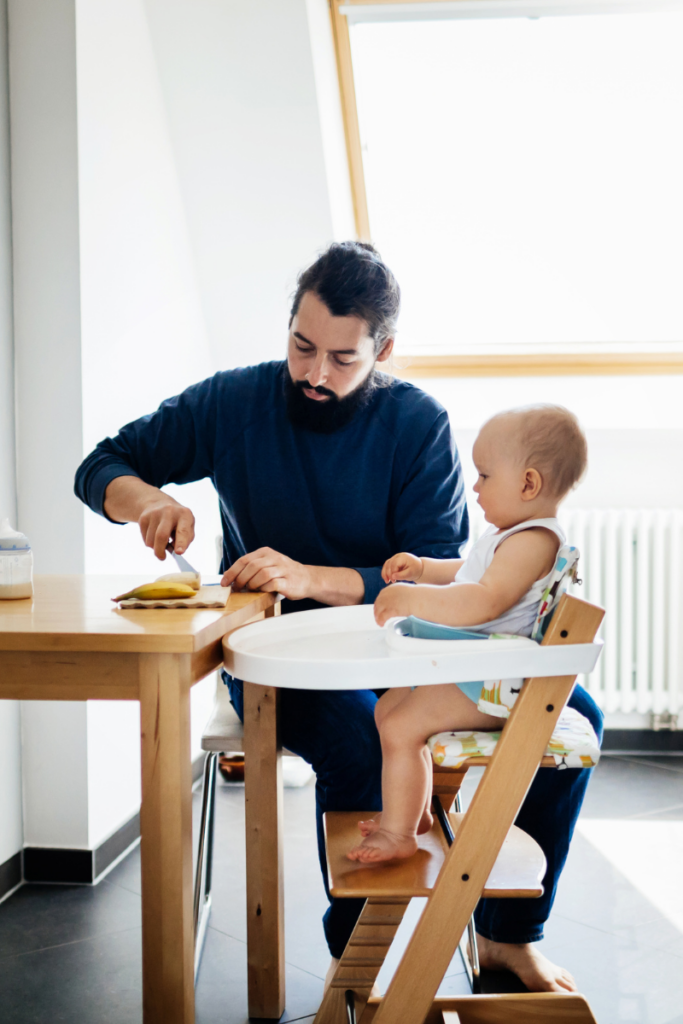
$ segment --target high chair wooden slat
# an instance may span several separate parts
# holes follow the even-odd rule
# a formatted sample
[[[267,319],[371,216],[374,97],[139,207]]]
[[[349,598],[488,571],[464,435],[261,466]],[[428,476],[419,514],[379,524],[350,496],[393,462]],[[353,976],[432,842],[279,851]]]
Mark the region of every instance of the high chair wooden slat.
[[[505,1024],[556,1021],[566,1024],[594,1024],[594,1018],[583,996],[538,993],[521,996],[471,996],[445,1002],[434,998],[480,896],[486,892],[487,882],[538,767],[546,760],[545,751],[561,712],[572,692],[575,675],[527,679],[465,816],[460,820],[453,845],[446,853],[426,905],[384,997],[372,994],[372,985],[380,967],[353,967],[349,960],[356,936],[361,937],[376,909],[376,896],[369,898],[315,1020],[315,1024],[342,1024],[353,1019],[347,999],[353,1004],[359,1024],[442,1024],[444,1009],[458,1013],[462,1024]],[[543,646],[592,643],[605,613],[602,609],[566,595],[561,599],[543,640]],[[438,771],[438,798],[448,810],[465,774],[462,766],[456,771]],[[374,884],[379,892],[394,865],[370,868],[378,877]],[[405,889],[391,895],[387,884],[385,899],[396,899]],[[394,914],[402,919],[403,913],[395,905]]]

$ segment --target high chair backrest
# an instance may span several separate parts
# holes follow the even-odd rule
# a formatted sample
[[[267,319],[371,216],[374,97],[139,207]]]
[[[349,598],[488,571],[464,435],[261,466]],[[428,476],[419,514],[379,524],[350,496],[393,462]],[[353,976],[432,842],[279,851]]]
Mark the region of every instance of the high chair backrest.
[[[559,549],[551,578],[543,594],[540,602],[536,620],[532,629],[531,638],[540,641],[543,637],[549,624],[555,609],[570,582],[579,582],[577,573],[580,554],[576,546],[564,545]]]

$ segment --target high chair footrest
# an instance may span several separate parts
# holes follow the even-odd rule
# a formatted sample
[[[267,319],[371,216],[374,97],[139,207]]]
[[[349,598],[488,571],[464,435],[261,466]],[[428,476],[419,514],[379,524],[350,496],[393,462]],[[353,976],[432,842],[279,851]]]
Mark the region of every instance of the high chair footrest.
[[[412,856],[404,860],[371,866],[348,860],[346,854],[362,840],[358,828],[358,821],[372,816],[373,812],[328,812],[324,817],[329,885],[332,896],[346,898],[389,897],[393,896],[410,897],[429,896],[448,850],[447,843],[436,821],[429,833],[419,837],[419,850]],[[546,861],[540,846],[525,832],[513,825],[498,856],[482,894],[486,897],[533,898],[543,895],[541,881],[546,871]],[[450,814],[449,819],[456,835],[464,814]]]

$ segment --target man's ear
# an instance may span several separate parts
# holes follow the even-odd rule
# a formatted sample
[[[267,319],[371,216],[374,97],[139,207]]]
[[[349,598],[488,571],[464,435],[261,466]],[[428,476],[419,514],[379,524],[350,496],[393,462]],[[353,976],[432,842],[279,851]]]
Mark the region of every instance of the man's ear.
[[[529,501],[533,500],[539,496],[543,485],[543,481],[540,473],[535,468],[528,468],[525,471],[521,497],[523,501]]]
[[[393,350],[394,344],[394,339],[389,337],[385,342],[380,352],[376,357],[376,362],[382,362],[387,360],[391,354]]]

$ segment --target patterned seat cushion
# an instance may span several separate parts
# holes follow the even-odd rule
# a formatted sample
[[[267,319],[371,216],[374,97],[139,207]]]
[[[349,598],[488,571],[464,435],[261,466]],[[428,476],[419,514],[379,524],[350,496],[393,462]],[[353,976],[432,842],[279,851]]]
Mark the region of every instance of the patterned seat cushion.
[[[554,758],[557,768],[592,768],[598,763],[600,752],[598,739],[588,719],[572,708],[565,707],[560,716],[546,753]],[[470,757],[491,756],[501,735],[501,731],[487,732],[456,731],[439,733],[429,738],[428,745],[434,761],[438,766],[460,768]]]

